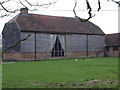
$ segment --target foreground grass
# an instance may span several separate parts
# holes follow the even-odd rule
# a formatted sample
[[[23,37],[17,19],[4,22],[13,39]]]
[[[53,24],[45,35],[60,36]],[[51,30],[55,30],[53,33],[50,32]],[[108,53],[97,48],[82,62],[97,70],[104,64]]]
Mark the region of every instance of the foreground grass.
[[[0,90],[2,89],[2,65],[0,63]]]
[[[118,58],[78,58],[78,61],[75,61],[75,59],[49,60],[35,61],[23,62],[19,62],[8,64],[4,64],[2,65],[3,73],[3,82],[2,80],[3,86],[1,87],[6,88],[101,88],[99,87],[106,88],[115,88],[118,86],[117,81],[118,78],[116,73],[118,73]]]

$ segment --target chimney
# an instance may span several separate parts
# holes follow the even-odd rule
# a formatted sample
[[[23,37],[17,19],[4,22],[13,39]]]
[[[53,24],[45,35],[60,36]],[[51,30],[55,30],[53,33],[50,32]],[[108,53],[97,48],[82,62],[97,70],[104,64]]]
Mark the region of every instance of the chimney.
[[[28,8],[26,6],[25,8],[21,8],[20,11],[21,14],[26,15],[28,14]]]

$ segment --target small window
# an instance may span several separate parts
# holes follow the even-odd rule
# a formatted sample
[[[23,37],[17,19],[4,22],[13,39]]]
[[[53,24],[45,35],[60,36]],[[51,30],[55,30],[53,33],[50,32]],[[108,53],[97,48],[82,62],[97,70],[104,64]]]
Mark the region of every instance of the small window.
[[[109,47],[106,47],[106,51],[109,51]]]
[[[113,46],[113,51],[118,51],[118,47],[117,46]]]

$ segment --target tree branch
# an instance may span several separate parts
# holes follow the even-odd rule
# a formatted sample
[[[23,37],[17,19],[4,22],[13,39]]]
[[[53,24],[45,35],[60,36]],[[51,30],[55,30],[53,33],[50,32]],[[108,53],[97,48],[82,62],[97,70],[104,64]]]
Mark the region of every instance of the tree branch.
[[[98,6],[99,6],[97,11],[100,11],[101,7],[101,5],[100,0],[98,0]]]
[[[22,38],[22,39],[18,41],[14,44],[6,48],[3,52],[3,53],[8,50],[16,46],[22,42],[28,39],[31,35],[30,33],[26,38]]]
[[[73,9],[73,10],[75,17],[77,17],[75,9],[77,5],[77,0],[75,0],[75,5]]]
[[[11,0],[5,0],[7,1],[0,2],[2,4],[3,4],[10,1]]]
[[[9,0],[1,2],[0,3],[0,4],[4,11],[5,10],[6,12],[10,12],[2,5],[5,3],[11,1]]]
[[[9,13],[15,13],[16,11],[20,11],[16,9],[12,10],[6,8],[3,4],[9,2],[12,0],[5,0],[7,1],[0,2],[0,6],[3,8],[0,10],[3,10]],[[42,5],[36,4],[32,4],[27,0],[23,0],[26,2],[27,2],[28,5],[32,6],[36,6],[40,7],[45,6],[49,7],[50,5],[56,3],[58,1],[56,0],[55,2],[51,2],[47,4],[40,4]],[[18,0],[21,5],[25,7],[27,6],[25,4],[20,1],[22,0]],[[6,16],[5,14],[4,16]],[[9,4],[10,3],[8,3],[8,4]]]
[[[110,0],[118,4],[120,8],[120,1]]]
[[[17,5],[19,5],[19,4],[25,7],[28,7],[26,5],[33,7],[31,6],[35,7],[34,6],[41,7],[45,6],[44,7],[46,6],[46,8],[50,6],[50,5],[55,3],[59,0],[57,0],[53,2],[46,3],[46,4],[32,3],[28,0],[24,0],[25,3],[22,2],[22,0],[17,0],[15,1],[14,2],[18,1],[17,2]],[[89,17],[87,19],[83,19],[78,16],[77,15],[75,9],[77,6],[77,0],[75,0],[75,5],[73,9],[73,12],[76,18],[79,18],[81,22],[85,22],[89,20],[90,19],[96,15],[93,16],[92,13],[92,9],[90,5],[88,0],[86,0],[86,3]],[[14,0],[6,0],[1,2],[0,0],[0,4],[1,8],[0,11],[4,11],[3,10],[7,12],[8,13],[16,13],[16,11],[20,11],[19,10],[15,8],[16,9],[10,9],[5,7],[4,4],[7,3],[9,4],[10,1],[12,1]],[[100,11],[101,7],[101,3],[100,0],[98,0],[98,7],[97,11]],[[107,1],[111,1],[117,3],[119,6],[120,8],[120,1],[111,0],[107,0]],[[0,17],[9,16],[7,14],[0,16]],[[38,10],[39,9],[35,9],[36,7],[35,8],[30,11]]]
[[[5,15],[0,15],[0,18],[2,18],[6,16],[9,16],[9,14],[3,14]]]
[[[96,15],[92,16],[92,12],[91,14],[92,10],[92,9],[90,5],[88,0],[86,0],[87,8],[89,16],[85,21],[85,22],[88,21],[90,20],[88,19],[90,19]]]
[[[76,13],[75,9],[77,5],[77,0],[75,0],[75,5],[73,9],[73,11],[76,19],[77,18],[82,22],[86,22],[90,20],[88,19],[91,19],[93,17],[91,12],[92,10],[92,9],[88,1],[89,0],[86,0],[87,8],[89,16],[87,19],[83,19],[76,15]],[[99,5],[98,11],[101,9],[100,4]],[[100,3],[100,2],[99,1],[99,3]],[[94,14],[94,16],[95,16],[95,15]]]
[[[51,3],[51,2],[47,4],[32,4],[27,0],[25,0],[29,6],[40,6],[38,7],[47,6],[53,4],[57,2],[57,0],[56,1]]]
[[[73,9],[73,12],[75,16],[75,18],[77,18],[82,22],[86,21],[84,20],[86,19],[83,19],[78,16],[77,15],[75,9],[77,5],[77,0],[75,0],[75,5]]]
[[[26,6],[19,0],[20,4],[24,6],[25,8]]]
[[[9,11],[4,7],[2,3],[0,3],[1,7],[7,12],[11,12]]]
[[[7,12],[12,13],[14,13],[18,10],[11,11],[4,7],[3,4],[12,0],[5,0],[7,1],[0,2],[0,5],[3,9],[4,10]]]

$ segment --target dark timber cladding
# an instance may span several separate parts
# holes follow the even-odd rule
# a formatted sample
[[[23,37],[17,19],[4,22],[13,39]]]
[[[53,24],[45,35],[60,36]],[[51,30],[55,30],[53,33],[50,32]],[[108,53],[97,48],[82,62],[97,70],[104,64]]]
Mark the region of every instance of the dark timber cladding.
[[[25,38],[30,34],[31,36],[26,40],[20,43],[20,44],[4,53],[3,58],[7,60],[38,60],[42,59],[61,58],[67,58],[86,57],[103,56],[104,50],[104,37],[105,35],[103,31],[97,26],[89,21],[87,22],[80,22],[80,20],[76,18],[65,17],[51,16],[42,15],[34,14],[30,14],[28,13],[28,9],[21,9],[21,13],[16,16],[8,22],[6,24],[4,28],[2,33],[3,35],[3,49],[4,49],[14,44],[18,41],[23,38]]]

